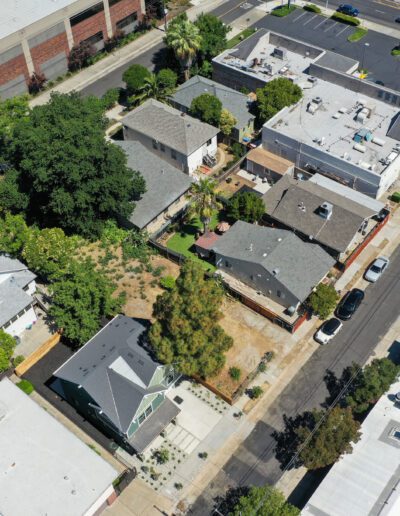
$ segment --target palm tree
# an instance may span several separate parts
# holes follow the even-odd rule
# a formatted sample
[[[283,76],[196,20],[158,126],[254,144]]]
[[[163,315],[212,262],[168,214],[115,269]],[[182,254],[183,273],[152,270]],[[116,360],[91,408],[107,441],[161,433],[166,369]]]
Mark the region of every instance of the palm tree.
[[[222,204],[217,199],[217,195],[216,188],[218,183],[210,178],[200,179],[200,181],[193,184],[190,191],[192,201],[189,207],[188,213],[189,217],[198,217],[203,224],[205,234],[208,230],[208,226],[214,211],[222,208]]]
[[[134,104],[140,104],[146,100],[151,98],[157,100],[161,102],[166,102],[168,97],[174,93],[174,88],[169,88],[164,86],[160,81],[157,75],[152,73],[150,76],[145,78],[144,81],[143,86],[140,87],[137,94],[129,98],[130,102]]]
[[[173,50],[183,69],[185,81],[189,79],[189,69],[195,56],[201,45],[202,39],[197,26],[193,23],[186,19],[179,19],[171,23],[168,29],[164,40],[167,46]]]

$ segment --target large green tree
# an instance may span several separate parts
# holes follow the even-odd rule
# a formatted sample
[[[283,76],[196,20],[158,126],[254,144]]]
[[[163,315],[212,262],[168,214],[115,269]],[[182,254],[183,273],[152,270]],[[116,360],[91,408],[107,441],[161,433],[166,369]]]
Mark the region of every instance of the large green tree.
[[[176,86],[172,86],[173,82],[173,78],[172,73],[175,77],[175,85],[177,80],[176,74],[171,70],[166,69],[165,72],[171,72],[169,73],[152,74],[144,79],[143,85],[137,90],[136,94],[129,98],[134,105],[143,103],[146,99],[154,99],[161,102],[166,102],[169,96],[173,94]]]
[[[28,118],[30,110],[29,111],[28,95],[18,96],[9,99],[3,100],[0,99],[0,159],[7,157],[7,146],[12,137],[14,126],[19,122]]]
[[[103,102],[93,97],[82,98],[76,92],[67,95],[53,94],[49,103],[33,108],[30,117],[15,126],[13,138],[12,161],[18,176],[14,184],[19,194],[26,196],[28,200],[26,213],[29,220],[45,227],[59,226],[67,233],[76,233],[92,238],[100,234],[105,220],[117,214],[123,217],[129,217],[134,207],[132,200],[145,190],[144,181],[140,174],[128,168],[126,155],[120,148],[105,140],[104,133],[106,122]]]
[[[232,338],[226,334],[218,323],[223,314],[220,309],[223,299],[223,290],[214,278],[205,279],[203,269],[197,264],[192,261],[188,260],[183,266],[174,288],[158,297],[153,308],[153,314],[156,320],[149,333],[150,342],[159,360],[164,363],[174,364],[177,369],[188,375],[198,375],[205,378],[215,375],[220,371],[225,362],[224,352],[232,346]]]
[[[298,508],[287,502],[283,494],[272,486],[267,485],[262,487],[250,487],[248,494],[240,497],[238,502],[230,513],[231,516],[296,516],[300,514],[300,510]]]
[[[313,311],[322,319],[326,319],[331,313],[334,309],[339,298],[339,294],[332,285],[320,283],[312,293],[309,299],[309,303]]]
[[[263,88],[257,89],[257,100],[256,104],[258,116],[260,123],[263,123],[272,117],[282,109],[287,106],[294,104],[302,98],[302,91],[299,86],[288,79],[284,78],[277,78],[267,83]]]
[[[94,264],[89,260],[80,262],[74,261],[63,276],[55,280],[50,286],[52,300],[50,314],[55,320],[58,327],[63,330],[63,335],[74,345],[78,346],[83,344],[88,340],[99,330],[102,317],[115,315],[120,309],[124,298],[112,296],[116,288],[105,276],[102,272],[95,269]]]
[[[215,211],[223,206],[217,199],[217,193],[216,189],[218,185],[216,181],[207,177],[206,179],[201,179],[197,182],[193,183],[190,190],[191,200],[188,211],[188,216],[192,218],[198,217],[203,224],[204,232],[206,232],[212,216]]]
[[[224,135],[228,136],[231,134],[232,130],[237,122],[237,120],[233,114],[227,109],[226,108],[222,108],[219,123],[219,127]]]
[[[10,362],[16,343],[15,339],[10,335],[4,331],[5,330],[0,329],[0,372],[7,370],[10,366]]]
[[[21,215],[14,215],[7,213],[2,217],[0,217],[0,251],[11,255],[15,257],[19,257],[30,235],[31,230],[27,225],[24,219]]]
[[[236,220],[240,220],[251,223],[258,222],[265,212],[265,206],[261,197],[253,192],[241,192],[233,196],[228,205],[228,210],[227,210],[229,217],[236,221]]]
[[[206,123],[208,123],[216,127],[219,127],[221,116],[222,108],[222,104],[220,100],[215,96],[208,93],[204,93],[197,97],[192,100],[190,108],[190,114]]]
[[[206,14],[202,13],[198,17],[194,24],[198,27],[201,38],[201,44],[199,50],[200,56],[202,60],[210,61],[224,50],[225,50],[227,43],[227,35],[231,28],[223,23],[219,18],[211,14]]]
[[[133,64],[124,72],[122,78],[126,85],[127,92],[129,96],[137,94],[141,87],[144,85],[145,79],[151,77],[151,72],[147,68],[142,65],[138,64]]]
[[[196,25],[188,20],[186,16],[178,16],[170,23],[164,40],[168,48],[172,49],[182,68],[185,80],[189,79],[189,69],[201,46],[202,40],[199,29]]]
[[[298,453],[301,460],[305,467],[309,469],[318,469],[332,464],[339,459],[341,455],[352,452],[352,443],[356,443],[361,438],[360,428],[360,424],[354,419],[350,408],[341,408],[337,406],[328,413],[324,411],[313,411],[312,416],[313,420],[310,425],[301,426],[295,430],[299,441]]]

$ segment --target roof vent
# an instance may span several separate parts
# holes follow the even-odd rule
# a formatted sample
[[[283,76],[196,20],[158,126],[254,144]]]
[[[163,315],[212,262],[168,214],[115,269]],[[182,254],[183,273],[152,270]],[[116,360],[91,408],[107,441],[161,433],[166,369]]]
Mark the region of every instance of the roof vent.
[[[323,218],[327,220],[328,220],[331,218],[333,209],[333,205],[332,204],[328,202],[325,202],[320,206],[319,211],[319,215]]]
[[[274,268],[276,269],[273,269],[272,273],[276,276],[279,274],[280,270],[279,268]]]
[[[279,236],[277,240],[279,241],[277,242],[279,242],[283,241],[282,240],[281,236],[280,238]]]

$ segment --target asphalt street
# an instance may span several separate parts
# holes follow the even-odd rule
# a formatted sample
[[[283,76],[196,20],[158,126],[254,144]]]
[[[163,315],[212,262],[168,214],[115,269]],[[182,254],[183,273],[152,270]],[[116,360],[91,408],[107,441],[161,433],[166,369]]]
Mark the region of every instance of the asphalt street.
[[[391,56],[390,51],[399,43],[397,39],[375,31],[370,31],[362,40],[353,43],[347,42],[347,38],[355,28],[300,9],[283,18],[265,15],[257,24],[258,29],[262,27],[285,35],[349,57],[358,60],[369,73],[369,80],[382,81],[386,86],[396,89],[400,89],[400,58]],[[365,46],[366,42],[370,46]]]
[[[159,43],[147,51],[136,57],[131,60],[82,90],[82,95],[94,95],[100,97],[109,89],[119,87],[124,87],[122,76],[125,70],[132,64],[140,64],[148,68],[153,71],[165,66],[163,49],[165,49],[164,43]],[[253,6],[259,4],[258,0],[234,0],[230,0],[210,12],[218,17],[226,24],[230,23],[242,16],[247,11],[241,6],[245,3],[250,4]]]
[[[399,315],[400,297],[400,248],[397,248],[391,259],[391,264],[384,276],[376,283],[368,287],[362,304],[352,320],[345,322],[342,330],[335,339],[325,346],[321,346],[298,373],[257,424],[253,431],[209,485],[207,490],[197,499],[190,513],[203,516],[210,513],[214,504],[214,497],[221,495],[230,487],[253,485],[275,484],[282,475],[282,468],[275,457],[274,450],[276,442],[273,436],[274,431],[280,431],[284,429],[283,416],[293,416],[320,406],[329,394],[323,379],[328,370],[333,371],[338,378],[345,367],[353,362],[364,364],[382,338]],[[392,352],[398,355],[400,344],[394,344]]]

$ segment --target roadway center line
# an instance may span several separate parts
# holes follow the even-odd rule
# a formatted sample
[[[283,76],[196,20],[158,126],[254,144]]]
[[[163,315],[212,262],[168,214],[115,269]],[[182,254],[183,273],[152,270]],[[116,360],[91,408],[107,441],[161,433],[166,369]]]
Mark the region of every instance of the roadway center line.
[[[324,32],[326,32],[330,30],[332,28],[337,24],[338,24],[338,22],[334,22],[336,23],[330,25],[326,30],[325,28]]]
[[[296,22],[297,21],[301,18],[307,14],[307,12],[304,12],[301,14],[293,20],[292,19],[292,23]]]
[[[316,14],[310,18],[308,18],[310,19],[306,21],[303,25],[304,26],[310,22],[315,18],[319,15],[317,15]]]
[[[335,35],[335,37],[339,36],[341,34],[346,30],[350,27],[349,26],[345,26],[342,30]]]

